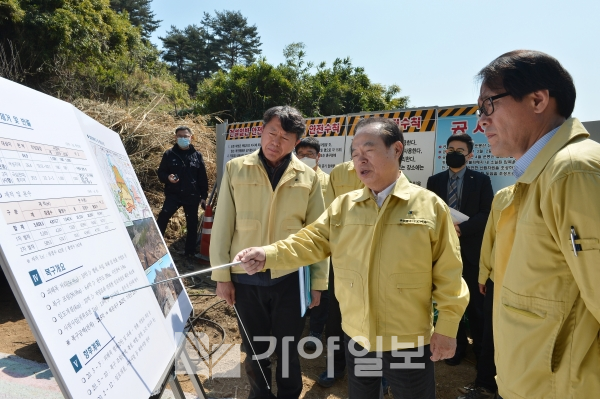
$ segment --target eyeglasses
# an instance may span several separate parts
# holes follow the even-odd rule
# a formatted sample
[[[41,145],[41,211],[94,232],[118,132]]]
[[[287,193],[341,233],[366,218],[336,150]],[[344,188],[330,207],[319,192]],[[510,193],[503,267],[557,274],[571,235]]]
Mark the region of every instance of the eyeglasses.
[[[317,155],[319,155],[315,152],[302,152],[298,153],[298,152],[296,153],[299,158],[309,157],[310,158],[317,158]]]
[[[455,150],[453,149],[447,149],[446,152],[448,154],[457,153],[462,155],[465,154],[465,150],[459,148]]]
[[[509,95],[510,95],[509,91],[504,93],[500,94],[487,98],[483,100],[482,105],[478,108],[477,112],[477,116],[480,117],[483,115],[490,116],[494,111],[494,105],[493,101]]]

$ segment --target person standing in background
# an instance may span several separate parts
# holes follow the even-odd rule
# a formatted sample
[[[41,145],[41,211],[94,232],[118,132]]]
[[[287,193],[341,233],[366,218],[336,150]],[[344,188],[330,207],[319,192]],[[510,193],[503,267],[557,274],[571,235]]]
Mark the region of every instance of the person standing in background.
[[[427,180],[427,189],[431,190],[446,202],[448,206],[466,215],[469,219],[461,223],[454,223],[454,227],[459,238],[460,242],[463,265],[463,276],[471,293],[467,312],[474,351],[479,364],[482,344],[484,322],[483,313],[483,304],[484,296],[480,293],[478,283],[480,251],[483,235],[493,199],[493,191],[490,178],[486,175],[468,168],[467,163],[474,156],[473,151],[474,144],[472,138],[467,134],[457,134],[449,137],[447,141],[446,160],[449,169],[432,176]],[[459,365],[465,355],[468,344],[465,322],[461,321],[457,335],[457,349],[454,357],[445,361],[449,366]]]
[[[176,144],[164,153],[157,172],[158,178],[164,185],[165,200],[158,216],[157,221],[161,234],[164,236],[169,220],[180,207],[184,208],[187,232],[184,253],[187,259],[194,259],[196,248],[198,224],[198,210],[201,205],[203,209],[208,195],[208,179],[202,154],[194,148],[191,142],[193,136],[190,127],[180,126],[175,129]]]
[[[296,145],[295,152],[299,160],[315,171],[320,181],[322,191],[324,196],[326,192],[329,181],[329,175],[320,168],[318,163],[320,159],[320,144],[317,139],[310,137],[305,137]],[[310,310],[308,315],[310,320],[309,329],[309,335],[320,341],[328,316],[328,302],[329,295],[328,290],[324,290],[321,294],[320,305]],[[314,341],[310,340],[303,345],[306,351],[315,351],[317,348]]]

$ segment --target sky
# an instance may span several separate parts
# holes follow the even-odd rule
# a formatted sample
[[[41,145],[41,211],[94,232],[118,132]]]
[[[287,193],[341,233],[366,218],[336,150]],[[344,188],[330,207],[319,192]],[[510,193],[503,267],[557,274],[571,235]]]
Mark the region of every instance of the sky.
[[[292,42],[304,42],[308,60],[317,63],[324,61],[329,65],[337,58],[350,57],[354,66],[362,66],[372,81],[386,85],[397,84],[402,88],[401,95],[409,95],[409,107],[444,106],[476,103],[479,87],[475,77],[479,70],[499,55],[514,49],[529,49],[543,51],[557,58],[573,77],[577,91],[577,101],[573,115],[583,121],[600,120],[600,4],[599,0],[506,0],[498,1],[440,0],[421,1],[381,0],[306,0],[302,1],[240,0],[153,0],[151,7],[162,24],[150,39],[161,48],[160,38],[173,25],[179,28],[192,24],[200,24],[204,12],[228,10],[239,11],[247,18],[250,25],[256,25],[262,42],[261,51],[269,63],[277,64],[283,61],[282,49]]]

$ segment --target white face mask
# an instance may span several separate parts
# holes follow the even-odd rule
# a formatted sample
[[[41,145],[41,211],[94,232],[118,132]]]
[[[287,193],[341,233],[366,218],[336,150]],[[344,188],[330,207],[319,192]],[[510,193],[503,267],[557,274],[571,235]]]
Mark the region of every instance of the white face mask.
[[[299,158],[300,161],[304,163],[309,167],[313,169],[317,166],[317,160],[309,157],[305,157],[303,158]]]

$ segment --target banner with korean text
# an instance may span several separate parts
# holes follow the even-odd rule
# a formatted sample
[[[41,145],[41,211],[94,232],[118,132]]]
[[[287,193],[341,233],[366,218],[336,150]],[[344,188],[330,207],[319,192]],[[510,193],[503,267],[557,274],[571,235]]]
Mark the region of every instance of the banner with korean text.
[[[387,111],[375,113],[365,113],[350,115],[348,117],[348,133],[345,146],[345,152],[344,161],[351,160],[351,146],[355,131],[356,125],[360,119],[364,118],[379,117],[390,118],[399,126],[404,135],[405,145],[401,169],[406,175],[412,183],[425,187],[426,186],[427,178],[433,174],[433,163],[436,128],[436,108],[426,108],[424,109],[419,109],[396,111]]]
[[[250,121],[252,122],[233,123],[227,125],[227,130],[224,155],[221,159],[223,160],[223,169],[229,160],[252,153],[260,148],[260,142],[262,133],[263,123],[262,121]]]
[[[332,117],[306,119],[306,128],[305,137],[312,137],[318,139],[321,147],[320,151],[321,155],[319,162],[319,167],[326,173],[330,173],[334,166],[344,161],[344,155],[346,135],[346,116],[330,116]]]

